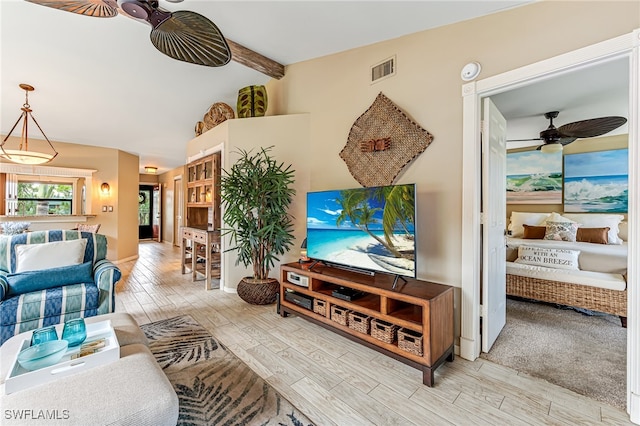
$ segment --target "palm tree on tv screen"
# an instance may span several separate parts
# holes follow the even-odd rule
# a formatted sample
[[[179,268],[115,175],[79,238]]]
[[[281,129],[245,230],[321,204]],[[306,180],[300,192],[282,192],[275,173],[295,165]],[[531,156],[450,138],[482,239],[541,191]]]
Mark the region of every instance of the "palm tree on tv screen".
[[[388,186],[374,189],[374,197],[385,202],[383,213],[383,221],[382,221],[385,238],[388,244],[393,245],[391,238],[394,232],[395,226],[398,225],[404,229],[407,238],[413,238],[412,234],[408,228],[408,225],[412,224],[415,213],[415,208],[414,193],[411,186],[405,185],[399,186]]]
[[[408,227],[415,211],[413,194],[409,186],[388,186],[390,187],[365,188],[340,192],[340,196],[336,201],[340,204],[342,211],[335,221],[338,227],[348,219],[355,226],[369,235],[382,245],[396,258],[407,257],[396,248],[392,238],[396,225],[400,225],[409,236],[410,233]],[[370,226],[379,222],[374,215],[382,209],[382,223],[384,240],[371,231]],[[371,198],[381,201],[385,207],[371,207],[368,202]]]

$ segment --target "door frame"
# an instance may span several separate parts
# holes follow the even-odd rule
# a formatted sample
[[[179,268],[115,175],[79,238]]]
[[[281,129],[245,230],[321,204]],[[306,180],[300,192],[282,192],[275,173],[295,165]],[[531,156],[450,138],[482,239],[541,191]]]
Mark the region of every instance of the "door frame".
[[[138,192],[148,192],[149,208],[149,225],[138,225],[138,240],[153,240],[153,220],[152,216],[154,203],[153,196],[154,186],[155,188],[156,184],[146,183],[139,183],[138,188]],[[143,227],[148,228],[150,237],[145,237],[141,236],[141,231]],[[138,204],[138,218],[140,214],[140,204]]]
[[[640,140],[640,124],[637,118],[640,113],[640,28],[630,33],[545,60],[484,79],[462,85],[463,107],[463,157],[461,281],[461,321],[460,356],[473,361],[479,356],[481,347],[480,324],[481,230],[481,144],[480,137],[481,119],[481,99],[493,95],[611,60],[627,58],[629,62],[629,204],[628,219],[629,225],[628,260],[640,258],[640,175]],[[627,362],[627,409],[633,422],[640,423],[640,302],[640,265],[629,260],[627,282],[628,295]]]
[[[158,233],[157,238],[151,238],[158,242],[162,242],[163,240],[162,233],[163,235],[163,214],[164,216],[163,207],[163,183],[156,183],[152,192],[152,197],[154,200],[151,213],[152,230],[154,225],[154,216],[157,211],[158,215],[157,222],[158,224]],[[154,196],[157,192],[158,195],[156,200]]]
[[[184,190],[183,186],[182,175],[178,175],[173,178],[173,218],[172,222],[173,244],[175,246],[181,246],[182,242],[180,235],[180,227],[184,226],[185,203],[184,198]]]

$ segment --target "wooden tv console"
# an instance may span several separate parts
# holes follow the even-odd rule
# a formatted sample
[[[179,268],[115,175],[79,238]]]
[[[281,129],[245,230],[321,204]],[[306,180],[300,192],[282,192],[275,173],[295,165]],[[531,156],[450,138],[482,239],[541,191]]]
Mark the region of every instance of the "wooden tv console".
[[[288,314],[295,314],[334,331],[346,337],[423,371],[423,383],[431,387],[434,383],[434,372],[445,360],[454,361],[454,296],[453,287],[420,280],[407,278],[407,282],[398,281],[394,290],[394,276],[380,273],[371,276],[334,267],[317,264],[309,271],[309,264],[290,263],[281,266],[281,272],[279,302],[279,314],[285,318]],[[422,336],[422,356],[402,349],[398,346],[397,338],[393,343],[387,343],[332,319],[332,306],[337,311],[349,310],[361,317],[375,318],[401,327],[404,332],[412,332]],[[308,308],[289,300],[285,296],[288,291],[307,297],[306,301],[313,297],[313,304],[324,305],[324,314],[314,311],[314,307]],[[333,291],[341,287],[360,291],[365,294],[351,301],[333,296]],[[308,288],[292,282],[287,273],[292,273],[307,281]]]

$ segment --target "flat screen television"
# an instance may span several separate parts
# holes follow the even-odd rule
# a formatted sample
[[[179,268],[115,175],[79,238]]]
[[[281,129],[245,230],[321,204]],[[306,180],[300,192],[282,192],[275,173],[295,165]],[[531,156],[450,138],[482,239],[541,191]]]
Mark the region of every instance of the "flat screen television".
[[[415,184],[397,185],[311,192],[307,192],[307,254],[311,259],[331,265],[344,266],[368,272],[381,272],[404,277],[416,277],[415,256],[416,247],[415,232],[416,204],[415,199]]]

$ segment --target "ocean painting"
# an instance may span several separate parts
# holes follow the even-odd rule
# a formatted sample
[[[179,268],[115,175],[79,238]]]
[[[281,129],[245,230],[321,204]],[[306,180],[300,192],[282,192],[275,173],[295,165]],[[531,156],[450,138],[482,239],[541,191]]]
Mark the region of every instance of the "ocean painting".
[[[323,261],[330,264],[335,264],[405,276],[415,277],[415,184],[315,192],[307,193],[307,254],[311,259]]]
[[[628,149],[613,150],[565,155],[564,196],[564,212],[609,212],[624,213],[628,212]]]
[[[508,153],[506,163],[506,191],[507,204],[562,204],[562,152],[554,153],[543,153],[539,151],[528,151],[526,152]]]

